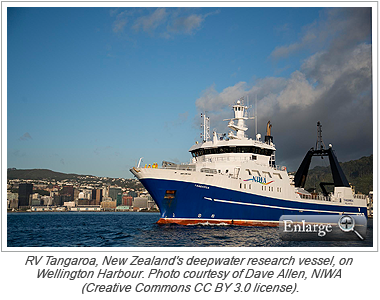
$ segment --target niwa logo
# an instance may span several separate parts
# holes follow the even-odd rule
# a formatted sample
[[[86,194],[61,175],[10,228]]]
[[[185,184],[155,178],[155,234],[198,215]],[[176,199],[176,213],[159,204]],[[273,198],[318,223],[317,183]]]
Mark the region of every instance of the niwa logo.
[[[252,179],[243,180],[246,181],[251,181],[259,183],[265,185],[269,185],[269,184],[274,182],[273,180],[268,182],[267,181],[265,177],[257,176],[252,176]]]

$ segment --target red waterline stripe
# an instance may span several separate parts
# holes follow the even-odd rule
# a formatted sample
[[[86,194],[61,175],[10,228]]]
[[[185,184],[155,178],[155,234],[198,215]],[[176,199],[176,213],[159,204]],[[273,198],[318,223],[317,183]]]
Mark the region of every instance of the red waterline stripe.
[[[185,225],[206,224],[204,223],[213,224],[223,224],[243,226],[252,226],[273,227],[278,227],[280,222],[272,221],[247,220],[223,220],[201,219],[191,219],[169,218],[160,218],[157,222],[157,224],[174,224]]]

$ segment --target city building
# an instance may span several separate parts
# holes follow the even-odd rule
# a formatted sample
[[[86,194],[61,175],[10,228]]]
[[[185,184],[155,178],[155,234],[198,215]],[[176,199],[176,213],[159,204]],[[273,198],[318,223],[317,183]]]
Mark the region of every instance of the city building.
[[[18,206],[21,207],[26,207],[30,206],[30,197],[33,192],[33,184],[27,183],[20,183],[19,186],[19,191]]]
[[[105,210],[115,210],[116,206],[116,201],[110,200],[112,201],[102,201],[101,204],[101,208]]]
[[[63,206],[67,207],[69,209],[73,207],[75,207],[75,202],[74,201],[70,201],[68,202],[64,202]]]
[[[95,205],[100,205],[101,201],[102,203],[102,198],[103,190],[101,189],[96,189],[92,190],[92,199]]]
[[[61,190],[60,193],[61,196],[65,196],[64,199],[64,201],[74,201],[74,186],[72,185],[64,185]]]
[[[54,195],[52,198],[52,205],[56,206],[60,206],[62,205],[61,198],[59,195]]]
[[[8,179],[7,186],[7,208],[11,210],[22,210],[29,209],[32,211],[65,211],[74,208],[80,207],[80,211],[87,211],[86,207],[92,208],[96,206],[101,209],[100,204],[105,201],[104,208],[111,210],[125,211],[132,210],[133,200],[133,196],[145,195],[146,191],[143,187],[135,183],[136,179],[130,180],[107,178],[101,178],[93,176],[83,176],[78,178],[58,180],[53,178],[49,179],[38,179],[34,180],[28,179]],[[16,192],[20,189],[20,193]]]
[[[122,189],[118,187],[110,187],[109,190],[109,194],[108,196],[112,198],[114,201],[117,200],[117,196],[118,194],[122,194]]]
[[[117,206],[121,206],[122,204],[122,194],[120,193],[117,194],[117,199],[116,200]]]
[[[37,193],[35,193],[31,195],[31,204],[29,205],[34,206],[39,206],[43,205],[41,201],[41,195]]]
[[[43,203],[44,206],[49,206],[53,205],[53,197],[47,196],[42,196],[41,199]]]
[[[77,189],[74,189],[74,201],[77,201],[79,197],[79,192],[81,192]]]
[[[7,200],[18,200],[18,193],[13,193],[9,191],[7,191]]]
[[[122,197],[122,205],[127,206],[132,206],[133,197],[129,196],[129,194],[128,193],[124,193]]]

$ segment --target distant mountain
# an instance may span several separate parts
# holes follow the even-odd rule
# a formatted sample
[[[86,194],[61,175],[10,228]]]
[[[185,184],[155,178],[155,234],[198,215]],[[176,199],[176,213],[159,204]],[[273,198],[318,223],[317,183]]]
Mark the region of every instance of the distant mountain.
[[[345,175],[350,184],[354,186],[357,193],[367,194],[371,191],[373,191],[373,155],[367,157],[363,157],[359,159],[346,162],[340,164]],[[331,171],[330,167],[323,167],[317,166],[309,171],[305,186],[306,189],[310,191],[316,188],[317,191],[321,191],[319,185],[320,182],[333,182]],[[326,190],[329,190],[328,186]]]
[[[38,180],[47,179],[63,180],[66,179],[75,179],[79,177],[77,176],[82,176],[84,175],[70,174],[62,173],[53,171],[46,169],[16,169],[12,168],[7,170],[7,178],[10,179]]]

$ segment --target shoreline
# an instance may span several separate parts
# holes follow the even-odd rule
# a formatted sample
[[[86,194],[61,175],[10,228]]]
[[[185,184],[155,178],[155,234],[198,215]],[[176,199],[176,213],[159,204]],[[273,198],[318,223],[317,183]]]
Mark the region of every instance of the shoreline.
[[[84,211],[86,210],[78,211],[67,211],[55,210],[35,211],[8,211],[7,209],[7,213],[81,213],[79,212],[88,213],[105,213],[109,212],[116,213],[120,213],[118,212],[125,213],[129,212],[132,213],[160,213],[160,211],[129,211],[123,210],[117,211],[113,210],[97,211],[96,210],[92,211]]]

